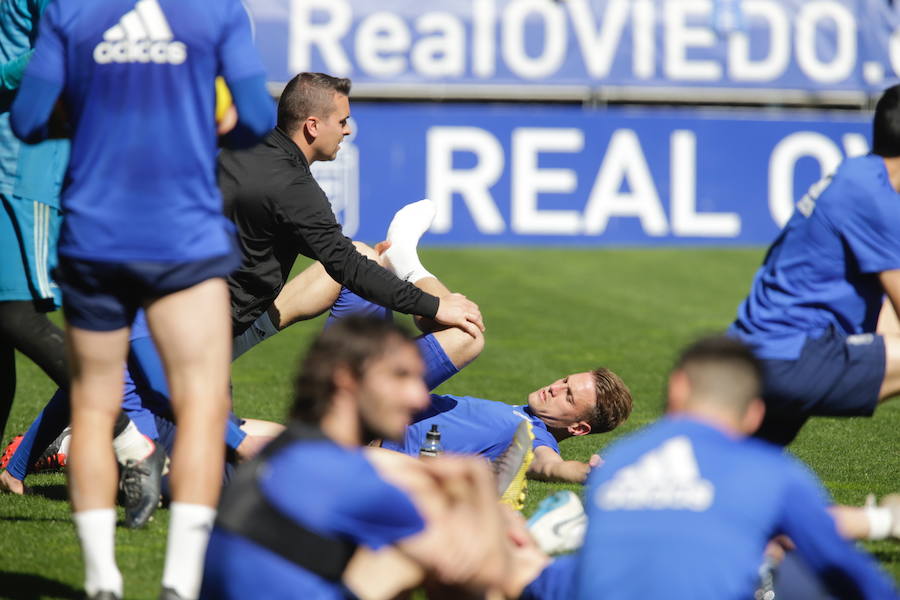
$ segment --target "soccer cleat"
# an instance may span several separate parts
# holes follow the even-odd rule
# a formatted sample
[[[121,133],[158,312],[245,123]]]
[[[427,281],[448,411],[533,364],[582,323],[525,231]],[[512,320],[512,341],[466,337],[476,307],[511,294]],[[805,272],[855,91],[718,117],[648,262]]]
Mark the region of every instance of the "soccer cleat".
[[[582,545],[587,525],[587,516],[579,498],[573,491],[563,490],[547,497],[539,504],[536,511],[527,522],[528,529],[542,551],[549,555],[574,551]]]
[[[71,437],[71,427],[66,427],[63,431],[47,448],[37,460],[36,459],[31,468],[31,472],[39,472],[56,471],[65,467],[67,463],[67,458],[68,448]]]
[[[888,509],[891,514],[891,523],[890,536],[896,538],[900,539],[900,493],[894,493],[883,496],[879,503],[879,507]]]
[[[500,456],[493,461],[493,466],[497,482],[500,501],[516,510],[523,510],[527,483],[526,474],[534,458],[533,447],[534,436],[531,423],[523,420],[516,429],[512,441]]]
[[[158,506],[160,501],[161,491],[161,480],[167,469],[168,458],[162,446],[154,442],[154,450],[143,461],[128,460],[122,468],[120,478],[120,485],[124,498],[123,502],[125,510],[124,525],[129,528],[139,528],[147,523]]]
[[[4,450],[2,456],[0,456],[0,468],[4,470],[24,438],[24,434],[20,434],[13,437],[13,438]]]

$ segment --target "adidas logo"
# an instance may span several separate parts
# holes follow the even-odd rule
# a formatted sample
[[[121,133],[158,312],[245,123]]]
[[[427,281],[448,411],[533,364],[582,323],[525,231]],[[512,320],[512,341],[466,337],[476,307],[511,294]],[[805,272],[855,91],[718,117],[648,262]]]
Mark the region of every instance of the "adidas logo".
[[[671,439],[658,448],[642,456],[639,461],[618,471],[614,478],[598,488],[594,500],[602,510],[681,510],[704,511],[711,505],[715,494],[713,484],[701,477],[691,443],[687,437],[681,436]]]
[[[119,63],[150,63],[178,65],[184,63],[187,57],[187,47],[183,42],[175,41],[172,32],[157,0],[138,0],[134,9],[125,14],[116,25],[104,32],[102,41],[95,48],[93,54],[94,59],[98,64]]]

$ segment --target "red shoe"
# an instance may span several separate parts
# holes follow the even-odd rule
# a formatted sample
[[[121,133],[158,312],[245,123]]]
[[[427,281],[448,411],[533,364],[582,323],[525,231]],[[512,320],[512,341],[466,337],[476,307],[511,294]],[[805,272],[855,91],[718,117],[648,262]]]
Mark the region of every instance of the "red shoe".
[[[2,456],[0,459],[0,470],[5,469],[8,463],[9,462],[24,438],[24,434],[19,434],[14,437],[4,450]]]
[[[71,434],[71,427],[66,427],[63,431],[48,447],[39,458],[35,460],[30,470],[32,472],[39,472],[56,471],[65,467],[67,463],[67,457],[68,439]]]

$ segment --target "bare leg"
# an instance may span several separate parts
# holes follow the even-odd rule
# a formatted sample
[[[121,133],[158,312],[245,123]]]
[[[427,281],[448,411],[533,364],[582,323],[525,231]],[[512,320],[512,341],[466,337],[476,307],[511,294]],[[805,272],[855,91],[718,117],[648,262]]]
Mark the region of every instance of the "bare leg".
[[[224,456],[223,440],[228,410],[228,382],[231,352],[231,334],[228,291],[224,279],[210,279],[189,288],[163,297],[147,305],[147,319],[161,356],[169,384],[170,396],[178,426],[171,464],[171,482],[173,501],[170,512],[169,532],[162,586],[175,590],[183,598],[196,598],[199,593],[203,560],[219,494]]]
[[[124,382],[122,366],[127,358],[128,332],[126,328],[108,332],[91,331],[69,326],[68,333],[71,370],[71,416],[72,434],[68,472],[71,501],[75,512],[114,507],[117,481],[116,463],[112,445],[114,423],[119,413]]]
[[[879,401],[882,402],[900,393],[900,334],[883,334],[885,349],[885,374],[883,383],[879,393]]]
[[[220,470],[216,465],[224,464],[224,448],[222,444],[229,403],[228,383],[230,359],[229,312],[228,290],[223,279],[212,279],[156,300],[147,307],[148,322],[160,352],[168,379],[171,399],[178,426],[178,432],[171,462],[173,498],[177,501],[216,506],[220,484]]]
[[[119,412],[124,381],[122,366],[126,360],[128,343],[128,328],[105,332],[89,331],[69,325],[67,331],[71,377],[70,390],[72,434],[69,451],[68,476],[75,523],[85,562],[85,589],[89,596],[103,590],[121,596],[122,578],[115,561],[114,542],[115,514],[114,508],[117,474],[112,442],[114,425]]]
[[[341,291],[341,284],[333,280],[327,273],[321,263],[317,262],[308,267],[285,285],[269,309],[269,316],[277,329],[281,330],[296,322],[316,317],[331,308]],[[380,263],[381,259],[380,254],[370,247],[360,242],[353,242],[358,251],[365,256]]]

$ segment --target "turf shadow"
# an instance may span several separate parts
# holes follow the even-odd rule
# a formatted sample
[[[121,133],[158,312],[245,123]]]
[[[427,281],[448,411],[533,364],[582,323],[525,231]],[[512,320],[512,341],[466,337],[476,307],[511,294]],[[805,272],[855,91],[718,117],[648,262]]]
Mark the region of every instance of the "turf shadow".
[[[21,516],[4,516],[0,515],[0,522],[52,522],[67,523],[71,522],[71,515],[63,517],[33,517],[29,516],[25,517]],[[6,598],[2,595],[3,589],[3,581],[0,579],[0,598]]]
[[[83,597],[83,591],[72,587],[67,584],[46,578],[42,576],[28,573],[13,573],[0,571],[0,595],[11,600],[38,600],[46,598],[69,599],[78,599]]]
[[[67,486],[64,484],[52,484],[48,485],[29,486],[27,494],[31,496],[39,496],[50,500],[65,501],[69,499]]]

